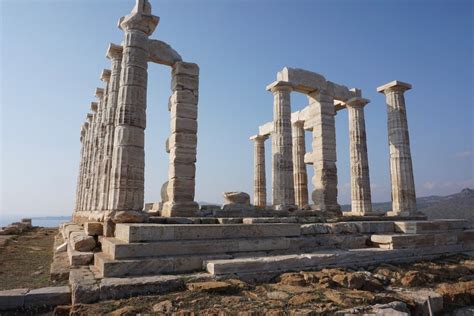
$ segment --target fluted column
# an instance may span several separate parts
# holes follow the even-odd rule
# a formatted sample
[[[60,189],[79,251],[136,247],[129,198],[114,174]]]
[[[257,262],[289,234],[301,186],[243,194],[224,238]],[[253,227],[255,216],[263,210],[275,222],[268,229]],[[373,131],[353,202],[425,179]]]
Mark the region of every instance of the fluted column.
[[[295,208],[293,172],[292,145],[291,110],[290,94],[292,90],[292,86],[288,82],[276,81],[266,88],[273,93],[274,99],[273,117],[274,127],[272,138],[272,181],[273,205],[276,210]]]
[[[103,126],[104,106],[104,102],[105,90],[101,88],[96,88],[95,95],[97,99],[97,111],[95,115],[95,131],[94,146],[92,162],[92,169],[91,192],[91,199],[90,210],[95,212],[98,208],[99,186],[100,165],[102,160],[103,140]]]
[[[119,26],[124,32],[123,52],[117,110],[115,125],[111,178],[109,196],[109,210],[142,211],[144,202],[144,162],[145,158],[144,147],[144,132],[146,125],[146,104],[148,52],[147,48],[148,38],[154,31],[159,21],[158,17],[151,15],[151,5],[145,0],[137,0],[135,7],[130,14],[120,19]]]
[[[371,193],[369,171],[367,147],[365,126],[364,107],[370,101],[359,97],[355,97],[346,102],[348,111],[349,125],[350,157],[351,183],[351,215],[369,215],[372,211]]]
[[[298,207],[302,208],[308,204],[308,181],[307,174],[306,165],[304,161],[304,157],[306,153],[305,138],[304,121],[297,121],[292,124],[293,150],[293,172],[294,182],[295,202]]]
[[[416,197],[409,137],[406,109],[404,96],[404,92],[412,88],[410,84],[398,81],[393,81],[376,89],[379,92],[385,94],[386,98],[388,117],[388,138],[390,154],[390,161],[392,200],[392,211],[386,214],[390,216],[408,216],[416,214]]]
[[[96,114],[98,106],[97,102],[91,102],[90,109],[93,112],[87,116],[89,123],[88,149],[87,152],[87,161],[85,173],[86,177],[86,183],[84,193],[84,200],[83,211],[91,211],[92,195],[93,163],[93,159],[95,150],[96,124]]]
[[[265,141],[269,137],[265,135],[255,135],[249,138],[254,141],[254,205],[259,208],[265,208],[267,203],[266,194],[266,183],[265,160]]]
[[[79,167],[77,180],[76,191],[76,199],[74,211],[78,211],[80,207],[81,202],[81,198],[82,178],[82,173],[84,160],[85,148],[86,124],[82,124],[84,125],[81,125],[80,136],[80,150]]]
[[[312,137],[312,162],[314,170],[314,175],[312,179],[313,185],[312,198],[313,202],[312,209],[335,212],[340,214],[340,206],[337,201],[338,190],[337,189],[336,143],[335,114],[334,99],[330,94],[323,91],[318,91],[309,95],[309,102],[315,114],[314,119],[315,123],[313,128]]]
[[[104,126],[105,130],[103,150],[103,155],[100,178],[100,191],[98,210],[108,210],[109,208],[108,204],[111,176],[111,166],[113,150],[115,123],[117,104],[120,82],[120,77],[122,57],[122,46],[110,44],[107,51],[107,56],[111,61],[111,68],[108,83],[107,92],[107,96],[104,114]]]

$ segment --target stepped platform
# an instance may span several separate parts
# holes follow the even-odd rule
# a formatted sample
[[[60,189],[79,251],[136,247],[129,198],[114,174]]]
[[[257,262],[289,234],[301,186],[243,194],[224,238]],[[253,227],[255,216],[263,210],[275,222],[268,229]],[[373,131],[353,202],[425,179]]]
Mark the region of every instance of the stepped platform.
[[[430,250],[434,245],[441,252],[450,252],[464,251],[474,244],[474,230],[467,230],[468,222],[463,220],[441,220],[429,221],[416,219],[403,221],[399,219],[388,221],[384,220],[352,221],[320,223],[318,217],[302,217],[259,217],[241,218],[242,223],[234,224],[219,224],[219,219],[214,223],[201,224],[203,218],[196,218],[191,221],[184,221],[180,218],[172,218],[171,222],[183,222],[179,224],[133,223],[116,225],[115,237],[101,237],[102,252],[94,254],[94,265],[100,277],[136,277],[154,275],[192,273],[206,270],[213,275],[232,273],[234,264],[238,273],[244,273],[247,266],[257,265],[256,271],[266,271],[268,262],[281,262],[274,267],[279,271],[309,267],[315,268],[336,265],[343,265],[346,259],[349,265],[372,261],[381,262],[403,255],[403,251],[408,251],[407,258],[415,255],[417,249],[421,249],[420,255],[428,255]],[[285,266],[286,258],[295,263]]]

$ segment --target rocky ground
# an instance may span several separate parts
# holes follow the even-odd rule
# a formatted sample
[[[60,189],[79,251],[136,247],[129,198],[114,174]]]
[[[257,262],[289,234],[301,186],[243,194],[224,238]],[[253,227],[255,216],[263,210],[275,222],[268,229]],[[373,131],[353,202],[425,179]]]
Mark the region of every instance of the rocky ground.
[[[54,237],[59,230],[37,227],[31,230],[23,233],[10,239],[4,244],[0,246],[0,290],[20,288],[36,288],[57,285],[49,280],[49,270],[53,255],[53,245]]]
[[[392,265],[386,264],[362,270],[340,269],[328,269],[317,271],[281,274],[274,282],[264,284],[252,285],[235,279],[219,281],[188,283],[183,291],[165,295],[144,297],[102,302],[90,305],[79,305],[72,308],[72,315],[94,315],[98,314],[127,315],[158,313],[181,315],[237,315],[331,315],[343,310],[357,314],[371,310],[376,312],[388,308],[385,304],[396,301],[400,303],[391,304],[394,309],[415,314],[420,313],[419,299],[434,294],[443,297],[445,313],[474,304],[474,260],[469,256],[459,255],[444,258],[430,262],[421,262],[409,265]],[[378,307],[364,308],[355,308],[379,303]],[[434,298],[432,305],[437,305]]]

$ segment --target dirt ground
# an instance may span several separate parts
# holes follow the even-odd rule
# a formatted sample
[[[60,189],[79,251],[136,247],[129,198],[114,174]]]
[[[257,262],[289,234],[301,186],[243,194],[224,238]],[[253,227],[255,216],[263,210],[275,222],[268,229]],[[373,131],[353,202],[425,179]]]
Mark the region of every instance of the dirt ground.
[[[420,288],[431,289],[443,297],[445,313],[474,304],[474,260],[470,256],[458,255],[427,262],[422,262],[406,265],[394,265],[384,264],[366,269],[326,269],[319,271],[308,271],[296,273],[284,273],[271,282],[263,284],[250,284],[237,280],[214,281],[197,283],[188,283],[183,291],[157,296],[145,296],[112,301],[106,301],[89,305],[78,305],[73,307],[71,315],[134,315],[138,314],[195,315],[333,315],[336,311],[354,307],[389,303],[395,301],[401,301],[405,303],[412,314],[417,315],[416,304],[404,291],[415,291]]]
[[[31,230],[20,235],[10,240],[6,246],[0,247],[0,290],[20,288],[37,288],[55,285],[59,283],[52,283],[49,279],[49,270],[53,255],[53,248],[54,236],[58,233],[58,229],[36,227]]]

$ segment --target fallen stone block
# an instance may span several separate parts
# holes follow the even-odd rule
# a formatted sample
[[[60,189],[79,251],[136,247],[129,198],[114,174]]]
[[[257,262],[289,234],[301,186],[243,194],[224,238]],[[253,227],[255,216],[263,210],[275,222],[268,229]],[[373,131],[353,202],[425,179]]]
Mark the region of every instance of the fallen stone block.
[[[93,252],[81,252],[74,250],[72,246],[69,244],[67,248],[67,252],[70,265],[73,266],[81,266],[90,264],[93,260],[94,254]]]
[[[92,273],[88,267],[82,267],[80,268],[71,270],[69,278],[69,282],[71,286],[71,300],[72,304],[88,304],[93,303],[99,301],[100,297],[100,288],[97,281]]]
[[[70,266],[68,256],[66,252],[61,252],[63,253],[58,253],[54,254],[52,264],[51,262],[50,271],[50,280],[53,281],[59,281],[68,280],[69,276],[69,269],[70,271],[69,264]]]
[[[96,243],[95,239],[91,236],[86,235],[84,232],[72,232],[69,236],[69,243],[75,251],[83,252],[87,252],[91,251],[96,247]]]
[[[20,308],[24,307],[25,295],[28,293],[29,289],[23,288],[21,289],[16,289],[10,290],[0,291],[0,310],[6,310]]]
[[[397,294],[395,295],[405,302],[415,307],[415,315],[430,315],[430,309],[431,307],[432,314],[437,314],[443,310],[443,296],[430,289],[424,288],[420,288],[418,289],[393,289]],[[430,308],[428,306],[429,303]]]
[[[25,307],[50,306],[53,306],[69,304],[71,303],[71,291],[69,286],[63,286],[59,287],[48,287],[30,290],[25,296],[24,303]]]

